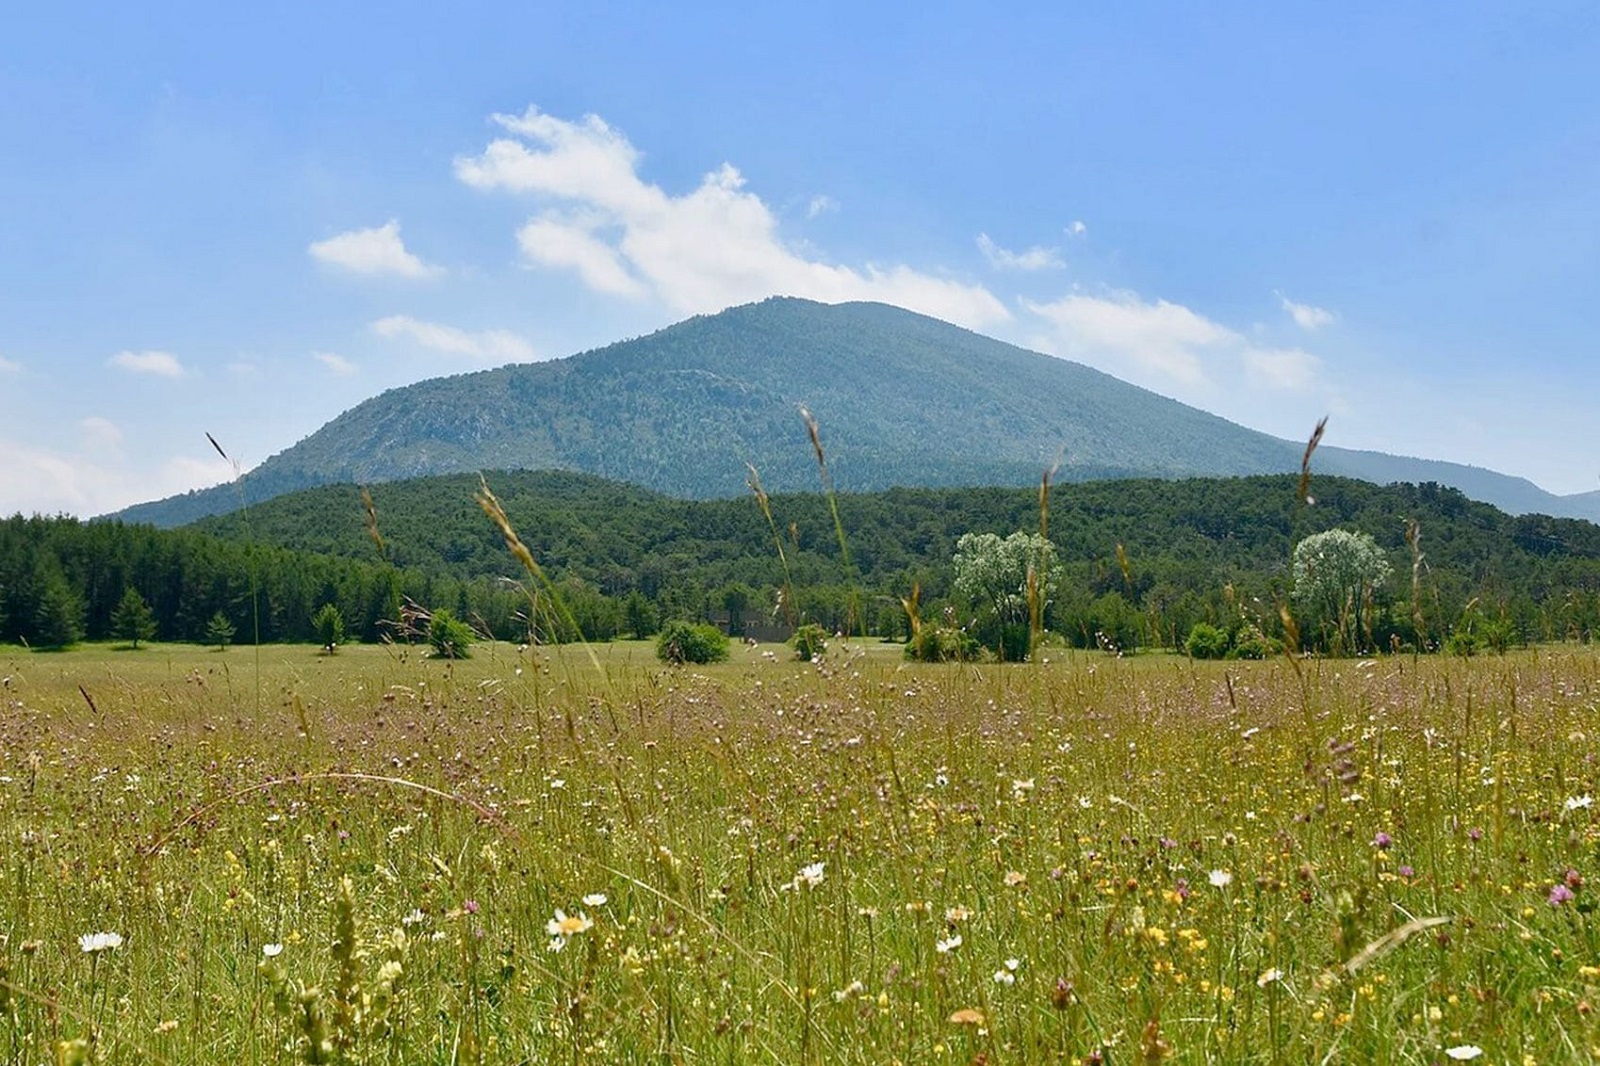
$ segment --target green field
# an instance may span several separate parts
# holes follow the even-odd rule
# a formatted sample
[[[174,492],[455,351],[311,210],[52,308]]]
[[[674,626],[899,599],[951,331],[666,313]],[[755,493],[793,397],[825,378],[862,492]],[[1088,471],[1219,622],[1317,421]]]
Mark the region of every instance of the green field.
[[[665,670],[644,643],[550,650],[486,644],[460,664],[369,645],[325,656],[308,647],[0,652],[0,1062],[659,1062],[1430,1062],[1565,1063],[1599,1055],[1600,948],[1594,924],[1599,658],[1587,648],[1547,648],[1511,656],[1209,664],[1064,651],[1042,666],[905,665],[894,646],[833,647],[821,666],[793,663],[781,647],[735,648],[729,664]]]

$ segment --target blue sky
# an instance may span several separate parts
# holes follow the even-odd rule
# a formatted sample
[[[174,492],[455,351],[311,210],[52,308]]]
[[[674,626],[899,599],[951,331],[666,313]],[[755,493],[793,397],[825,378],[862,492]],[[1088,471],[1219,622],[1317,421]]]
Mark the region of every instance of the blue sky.
[[[15,9],[0,40],[0,510],[94,513],[230,477],[205,432],[248,468],[383,388],[510,361],[558,357],[773,293],[894,302],[1095,367],[1254,427],[1297,439],[1330,413],[1329,443],[1486,465],[1567,493],[1600,488],[1593,405],[1600,362],[1600,9],[1592,5],[955,5],[571,5],[153,5]]]

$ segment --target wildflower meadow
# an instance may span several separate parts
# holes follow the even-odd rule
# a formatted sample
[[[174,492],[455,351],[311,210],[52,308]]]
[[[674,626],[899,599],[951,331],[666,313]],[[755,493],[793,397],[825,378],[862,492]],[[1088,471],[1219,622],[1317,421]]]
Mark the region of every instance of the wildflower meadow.
[[[468,661],[432,660],[405,646],[212,651],[170,644],[134,655],[97,648],[1,659],[0,1061],[15,1063],[1226,1062],[1562,1063],[1599,1055],[1600,948],[1594,928],[1597,658],[1577,646],[1484,658],[1420,657],[1215,663],[1060,651],[1032,665],[913,664],[877,643],[835,641],[816,663],[752,647],[713,667],[662,667],[643,643],[553,651],[492,644]]]

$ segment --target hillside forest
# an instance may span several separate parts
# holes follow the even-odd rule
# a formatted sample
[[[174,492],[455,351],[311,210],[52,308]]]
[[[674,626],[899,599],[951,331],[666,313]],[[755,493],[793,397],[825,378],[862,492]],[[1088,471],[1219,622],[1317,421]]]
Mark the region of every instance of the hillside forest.
[[[449,609],[488,638],[540,642],[648,637],[669,619],[711,620],[740,635],[753,625],[782,630],[802,621],[894,641],[909,637],[908,598],[923,617],[963,625],[978,614],[952,584],[952,557],[963,534],[1040,531],[1038,489],[900,489],[838,497],[838,532],[825,495],[789,494],[770,497],[770,517],[753,497],[687,501],[584,474],[493,471],[486,480],[550,582],[532,582],[474,499],[477,476],[447,475],[378,485],[369,515],[355,486],[324,486],[172,530],[119,522],[19,516],[0,522],[0,640],[40,647],[124,636],[129,589],[149,608],[148,638],[199,643],[312,641],[319,609],[334,604],[354,641],[390,639],[406,604]],[[1490,645],[1593,638],[1600,627],[1600,527],[1581,520],[1509,515],[1437,484],[1380,486],[1338,478],[1316,478],[1314,503],[1300,503],[1293,476],[1108,481],[1055,486],[1048,499],[1048,537],[1060,562],[1042,602],[1046,629],[1067,645],[1128,653],[1143,648],[1181,648],[1197,623],[1282,641],[1294,546],[1310,535],[1337,528],[1369,534],[1388,559],[1393,578],[1374,590],[1368,642],[1373,648],[1440,647],[1452,634],[1479,635]]]

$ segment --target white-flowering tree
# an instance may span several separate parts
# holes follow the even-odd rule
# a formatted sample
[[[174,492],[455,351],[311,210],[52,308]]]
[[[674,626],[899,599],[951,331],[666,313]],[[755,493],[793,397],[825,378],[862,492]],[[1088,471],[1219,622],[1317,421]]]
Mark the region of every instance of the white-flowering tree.
[[[1393,572],[1386,554],[1369,534],[1336,529],[1306,537],[1295,546],[1292,562],[1293,600],[1301,624],[1318,635],[1320,644],[1336,652],[1353,653],[1370,646],[1372,627],[1376,618],[1375,602]]]
[[[964,534],[957,542],[954,562],[956,591],[972,602],[979,614],[980,630],[986,630],[1003,658],[1018,658],[1015,638],[1009,641],[1006,634],[1029,626],[1032,609],[1037,604],[1041,617],[1062,571],[1053,545],[1041,535],[1018,532],[1004,538],[992,533]],[[1025,639],[1020,650],[1026,655],[1027,647]]]

